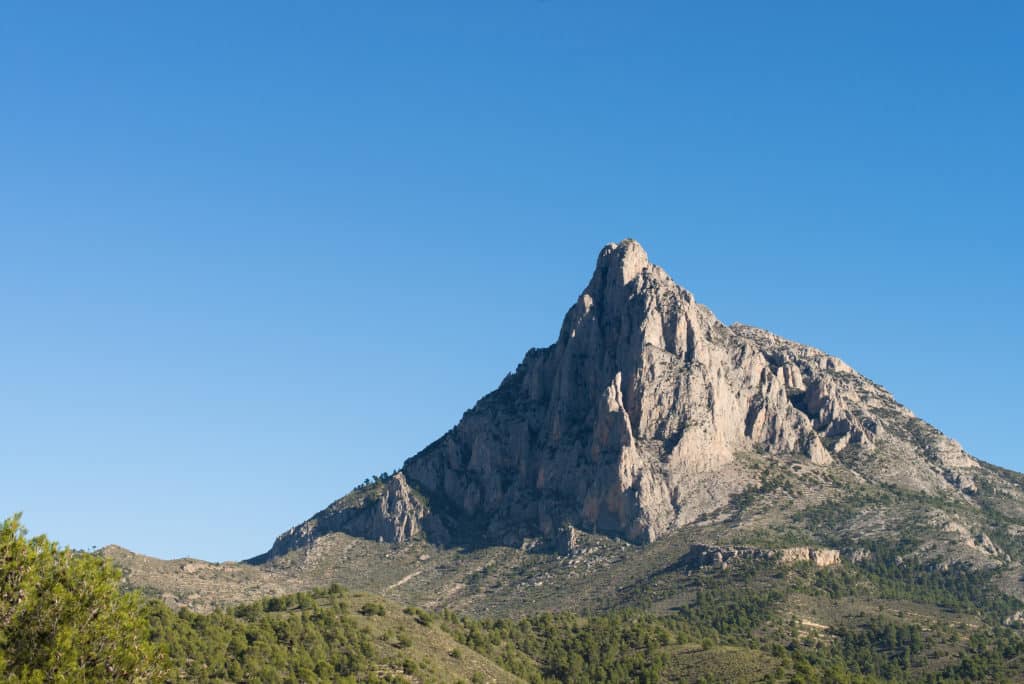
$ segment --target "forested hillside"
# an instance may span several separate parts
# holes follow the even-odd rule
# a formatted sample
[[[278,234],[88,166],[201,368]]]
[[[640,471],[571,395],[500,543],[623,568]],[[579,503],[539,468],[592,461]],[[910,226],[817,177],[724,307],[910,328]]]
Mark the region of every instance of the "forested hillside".
[[[202,613],[171,609],[159,600],[119,591],[119,572],[95,555],[63,550],[43,537],[28,538],[16,517],[5,522],[0,547],[0,670],[9,681],[372,682],[713,682],[843,682],[918,681],[931,682],[1020,681],[1024,676],[1024,639],[1015,619],[1024,605],[996,590],[984,573],[960,567],[939,569],[904,560],[893,549],[875,548],[868,563],[831,566],[741,560],[727,570],[711,568],[656,578],[624,599],[637,607],[596,613],[540,612],[516,618],[475,619],[447,609],[431,611],[334,585]]]
[[[729,577],[711,574],[697,578],[701,590],[689,605],[670,613],[632,608],[596,615],[541,613],[517,619],[476,620],[445,610],[434,612],[392,604],[371,596],[351,593],[339,587],[274,598],[205,615],[150,604],[153,639],[175,670],[191,681],[255,681],[278,682],[349,681],[442,682],[452,681],[607,682],[935,682],[1020,681],[1024,674],[1024,642],[1018,629],[1001,625],[996,618],[1005,607],[999,597],[979,594],[971,577],[955,573],[935,575],[919,568],[888,568],[882,563],[868,572],[797,567],[774,579],[784,590],[757,591],[766,576],[753,566]],[[856,595],[862,608],[831,626],[788,618],[779,608],[796,595],[831,606]]]

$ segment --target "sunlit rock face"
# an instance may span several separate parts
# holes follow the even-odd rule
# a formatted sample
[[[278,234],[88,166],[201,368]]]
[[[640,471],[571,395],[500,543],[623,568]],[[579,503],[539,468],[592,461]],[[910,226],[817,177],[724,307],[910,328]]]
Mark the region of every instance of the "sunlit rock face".
[[[961,447],[899,405],[885,389],[863,377],[839,359],[748,325],[725,325],[652,262],[638,242],[628,240],[602,248],[591,280],[565,317],[557,341],[548,348],[530,350],[515,371],[464,415],[454,428],[406,462],[399,474],[372,490],[357,490],[277,539],[271,556],[299,547],[329,532],[340,532],[399,544],[425,534],[433,543],[517,544],[527,537],[545,537],[555,543],[561,529],[580,529],[646,543],[730,505],[730,498],[757,481],[750,468],[740,468],[736,457],[797,459],[805,468],[855,468],[857,476],[932,493],[972,494],[977,463]]]
[[[813,464],[827,464],[847,447],[871,448],[879,425],[867,412],[850,410],[857,399],[844,393],[832,376],[854,372],[842,361],[751,327],[725,325],[651,261],[639,243],[628,240],[602,248],[589,284],[564,319],[558,341],[549,348],[530,351],[515,372],[471,410],[448,434],[408,461],[404,469],[412,485],[433,496],[441,495],[455,513],[487,522],[485,532],[493,541],[509,541],[526,534],[549,535],[564,523],[645,543],[693,519],[699,512],[686,505],[695,475],[720,469],[742,451],[800,455]]]

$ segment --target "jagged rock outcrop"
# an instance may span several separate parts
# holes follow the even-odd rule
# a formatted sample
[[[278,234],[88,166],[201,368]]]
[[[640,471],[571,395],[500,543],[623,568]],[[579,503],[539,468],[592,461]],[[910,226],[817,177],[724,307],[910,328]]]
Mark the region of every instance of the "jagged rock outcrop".
[[[401,543],[411,539],[420,533],[427,508],[409,485],[403,473],[398,472],[385,481],[361,490],[357,489],[353,494],[338,501],[301,524],[280,535],[269,552],[251,561],[256,562],[305,546],[318,537],[331,532],[343,532],[356,536],[392,543]]]
[[[571,555],[579,550],[580,546],[579,535],[578,531],[570,525],[566,525],[559,529],[555,541],[555,546],[558,553],[562,555]]]
[[[800,547],[792,547],[779,550],[777,558],[783,564],[803,562],[809,562],[819,567],[827,567],[841,563],[839,550],[824,548]]]
[[[934,493],[942,489],[968,496],[975,488],[971,473],[977,463],[957,445],[894,401],[891,395],[835,357],[744,324],[725,325],[652,262],[634,240],[603,247],[590,282],[565,317],[557,341],[548,348],[530,350],[515,371],[464,415],[454,428],[406,462],[380,498],[347,497],[281,537],[273,549],[291,549],[331,530],[399,543],[426,529],[433,541],[515,544],[528,537],[554,538],[566,526],[647,543],[722,507],[759,477],[734,466],[737,453],[803,459],[811,468],[857,462],[857,476]],[[886,459],[861,460],[884,446]],[[432,502],[430,511],[415,497],[417,490]]]

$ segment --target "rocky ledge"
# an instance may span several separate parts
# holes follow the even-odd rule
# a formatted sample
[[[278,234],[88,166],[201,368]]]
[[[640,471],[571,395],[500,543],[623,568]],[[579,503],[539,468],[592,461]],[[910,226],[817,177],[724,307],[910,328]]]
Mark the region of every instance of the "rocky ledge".
[[[680,566],[692,570],[698,570],[703,568],[726,569],[737,562],[746,560],[772,562],[788,564],[808,562],[818,567],[825,567],[837,565],[841,562],[839,551],[834,549],[806,547],[793,547],[777,549],[767,549],[755,547],[730,546],[693,545],[688,553],[680,559]]]

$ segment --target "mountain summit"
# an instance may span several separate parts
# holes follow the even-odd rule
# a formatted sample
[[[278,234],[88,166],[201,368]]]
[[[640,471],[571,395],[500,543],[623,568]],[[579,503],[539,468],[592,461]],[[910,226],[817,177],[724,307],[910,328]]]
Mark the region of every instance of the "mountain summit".
[[[307,545],[322,535],[335,532],[400,543],[422,534],[435,543],[514,545],[531,536],[552,539],[569,527],[644,544],[723,510],[734,496],[762,485],[766,459],[790,459],[796,467],[843,473],[844,478],[964,499],[973,493],[977,462],[958,445],[902,407],[888,392],[833,356],[747,325],[725,325],[650,260],[640,244],[628,239],[602,248],[591,280],[564,319],[557,341],[547,348],[530,350],[515,371],[464,415],[456,426],[412,458],[391,479],[357,490],[281,536],[261,561]]]

